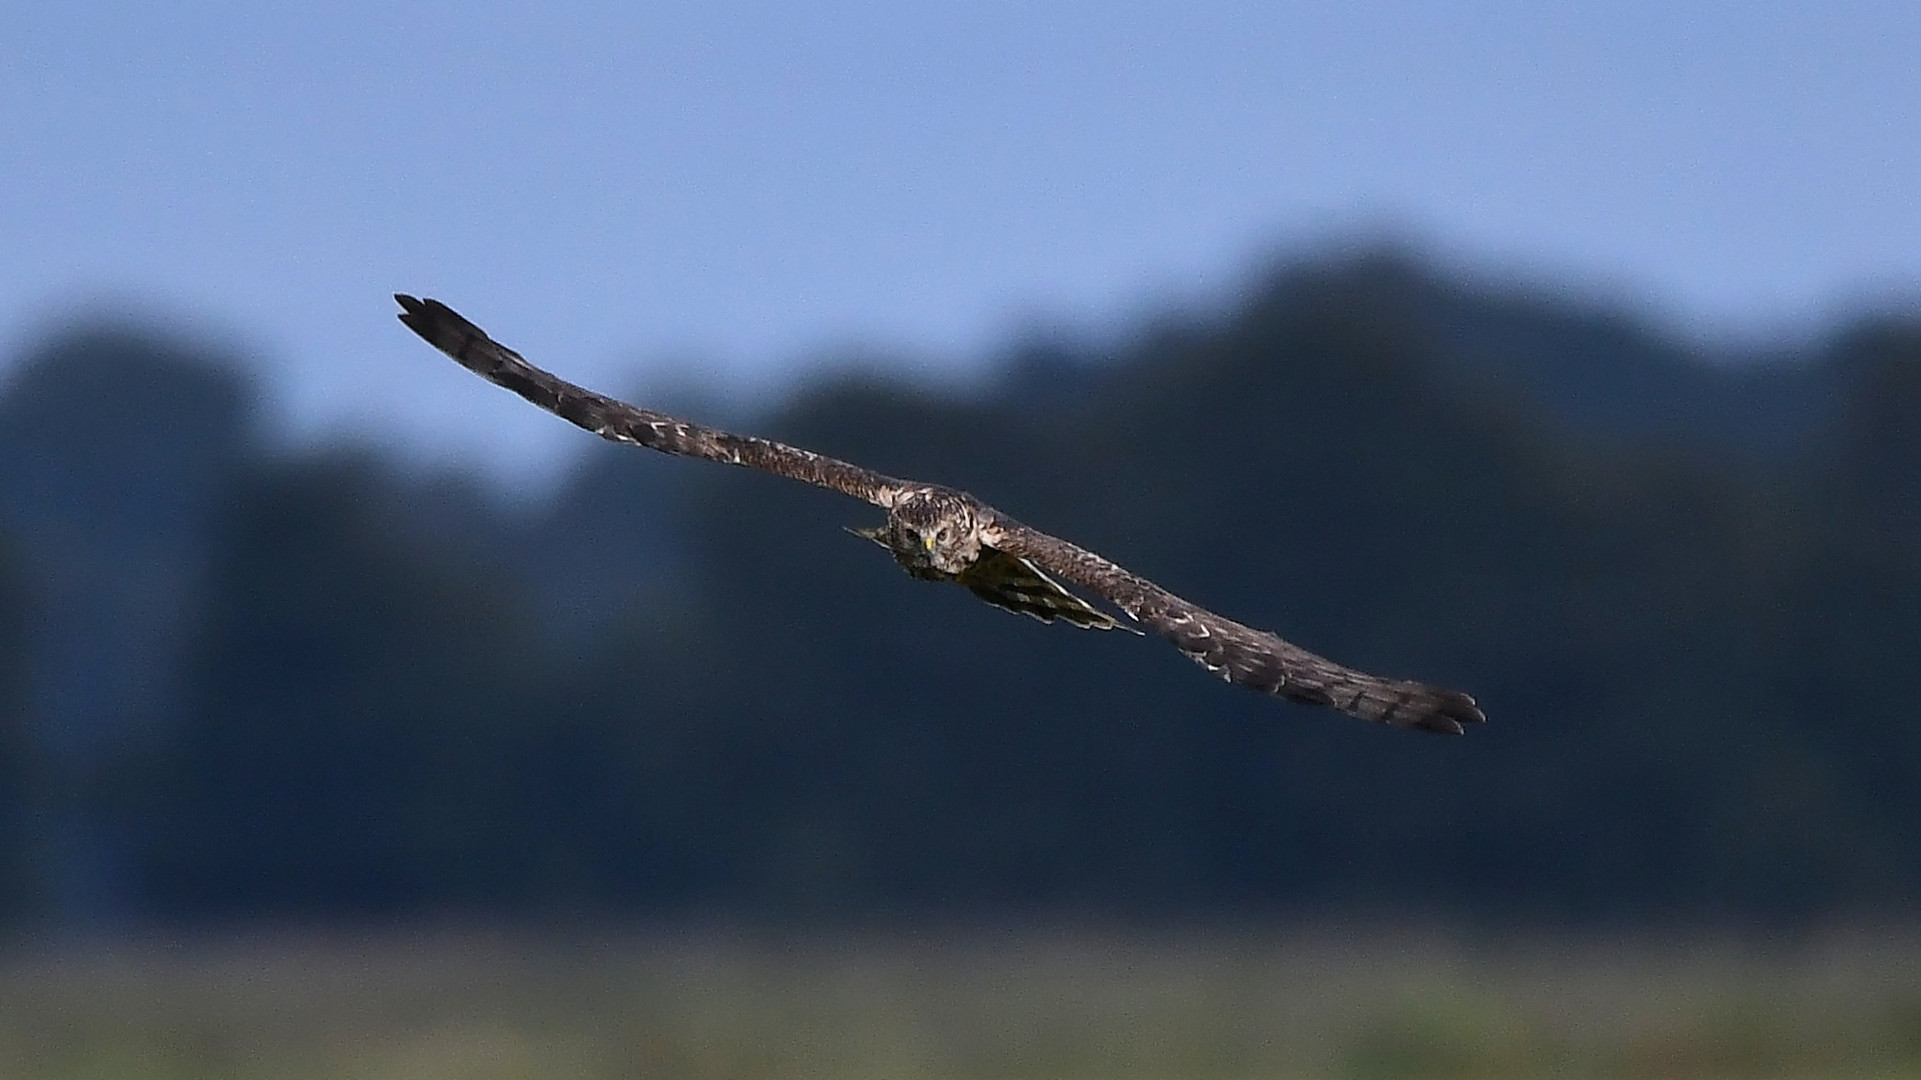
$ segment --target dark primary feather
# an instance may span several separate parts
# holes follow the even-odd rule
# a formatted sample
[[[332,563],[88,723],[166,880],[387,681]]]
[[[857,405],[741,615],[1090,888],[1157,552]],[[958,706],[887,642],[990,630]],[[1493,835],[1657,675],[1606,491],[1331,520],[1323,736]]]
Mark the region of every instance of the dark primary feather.
[[[980,522],[981,559],[955,577],[986,602],[1048,621],[1057,618],[1082,626],[1104,629],[1125,625],[1081,600],[1049,577],[1049,572],[1097,593],[1158,633],[1192,659],[1231,682],[1302,703],[1329,706],[1363,719],[1429,732],[1456,734],[1485,718],[1470,696],[1424,684],[1380,678],[1344,667],[1279,638],[1207,611],[1074,544],[1026,527],[961,492],[906,482],[832,458],[776,442],[701,427],[591,392],[532,365],[440,302],[398,295],[402,322],[431,344],[477,374],[599,436],[671,453],[757,468],[836,490],[890,509],[890,523],[898,503],[929,491],[943,496]],[[891,548],[883,530],[854,530]]]
[[[492,340],[484,331],[439,301],[396,294],[395,298],[404,310],[399,320],[433,346],[473,372],[580,427],[609,440],[634,444],[665,452],[761,469],[835,490],[881,506],[889,506],[902,484],[899,480],[826,456],[769,440],[701,427],[660,413],[642,409],[577,386],[531,364],[514,351]]]

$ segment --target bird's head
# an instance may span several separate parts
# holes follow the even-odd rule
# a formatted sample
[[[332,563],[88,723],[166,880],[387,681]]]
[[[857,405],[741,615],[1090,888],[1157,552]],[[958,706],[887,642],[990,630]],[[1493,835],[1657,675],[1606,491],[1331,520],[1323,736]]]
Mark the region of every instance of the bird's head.
[[[979,519],[971,499],[958,492],[930,486],[912,489],[904,494],[891,509],[884,535],[886,543],[902,566],[917,577],[944,579],[955,577],[974,564],[980,556]]]

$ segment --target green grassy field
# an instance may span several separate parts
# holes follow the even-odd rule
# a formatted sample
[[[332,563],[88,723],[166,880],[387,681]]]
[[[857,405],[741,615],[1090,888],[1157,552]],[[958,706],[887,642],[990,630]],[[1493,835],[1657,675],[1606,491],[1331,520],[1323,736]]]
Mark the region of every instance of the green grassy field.
[[[1750,935],[1462,937],[1391,929],[1147,934],[1091,931],[840,934],[807,938],[710,932],[526,936],[455,930],[383,937],[281,936],[16,948],[0,961],[0,1077],[105,1080],[362,1077],[371,1078],[913,1078],[1598,1077],[1921,1077],[1921,932],[1860,929],[1773,941]]]

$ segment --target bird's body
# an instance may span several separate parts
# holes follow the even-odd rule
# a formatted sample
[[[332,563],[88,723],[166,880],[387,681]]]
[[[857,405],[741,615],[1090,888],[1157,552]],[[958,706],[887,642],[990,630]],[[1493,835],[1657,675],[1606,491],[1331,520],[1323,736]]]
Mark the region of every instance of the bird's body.
[[[904,486],[888,508],[888,517],[875,538],[888,548],[910,575],[926,580],[958,580],[975,567],[982,555],[981,529],[984,521],[991,521],[991,510],[966,493],[934,485],[914,484]]]
[[[1001,537],[1000,514],[965,492],[930,484],[906,484],[889,507],[886,522],[877,528],[850,530],[887,548],[909,575],[921,580],[957,582],[988,603],[1049,622],[1059,618],[1079,626],[1096,629],[1134,629],[1074,595],[1032,563],[991,545],[988,537]]]
[[[1092,629],[1135,628],[1074,595],[1056,577],[1094,592],[1225,680],[1307,704],[1326,705],[1368,720],[1430,732],[1457,734],[1485,718],[1470,696],[1420,683],[1380,678],[1339,665],[1264,631],[1256,630],[1201,608],[1083,548],[1026,526],[961,490],[894,478],[820,454],[768,440],[705,428],[586,390],[534,366],[440,302],[398,295],[404,323],[431,344],[477,374],[603,438],[677,454],[770,471],[866,500],[888,512],[880,527],[851,530],[885,547],[909,574],[919,579],[957,582],[988,603],[1049,622],[1057,619]]]

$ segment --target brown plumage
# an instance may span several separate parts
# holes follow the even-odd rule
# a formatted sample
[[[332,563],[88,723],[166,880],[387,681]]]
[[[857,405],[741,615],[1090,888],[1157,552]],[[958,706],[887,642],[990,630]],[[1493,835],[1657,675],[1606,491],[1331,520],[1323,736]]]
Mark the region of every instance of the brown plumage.
[[[1367,720],[1429,732],[1456,734],[1485,717],[1467,694],[1413,682],[1380,678],[1342,666],[1283,640],[1205,610],[1083,548],[1021,524],[963,491],[899,479],[783,443],[705,428],[594,393],[537,368],[440,302],[398,295],[402,322],[435,347],[477,374],[603,438],[666,452],[761,469],[848,494],[887,510],[887,521],[878,528],[851,530],[886,547],[911,575],[928,580],[955,581],[996,606],[1051,622],[1056,618],[1091,629],[1133,628],[1069,592],[1055,577],[1094,592],[1229,682],[1303,703],[1328,706]]]

